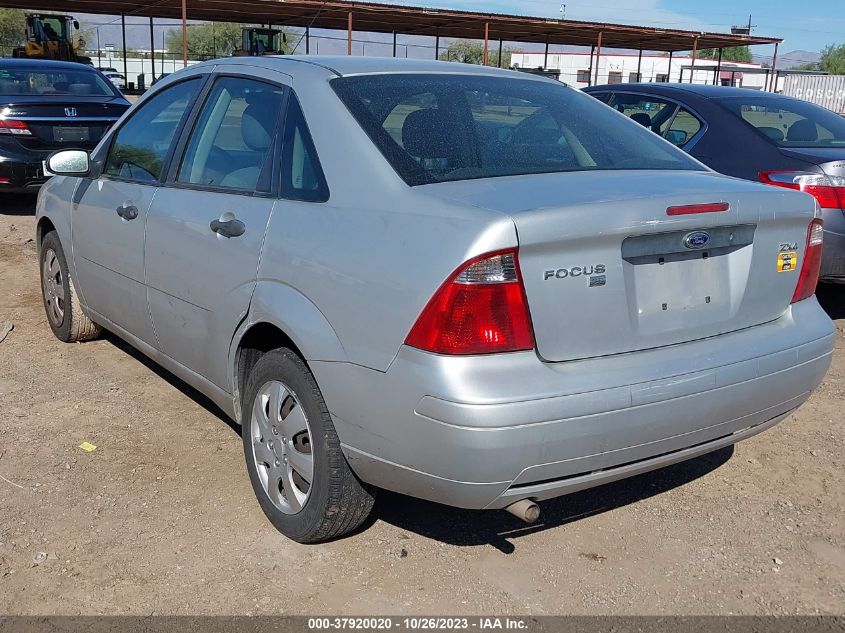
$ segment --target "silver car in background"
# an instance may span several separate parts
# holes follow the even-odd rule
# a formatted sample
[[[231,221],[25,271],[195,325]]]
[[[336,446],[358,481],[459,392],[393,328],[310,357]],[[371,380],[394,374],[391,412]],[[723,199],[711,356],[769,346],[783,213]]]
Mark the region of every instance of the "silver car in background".
[[[130,110],[92,153],[60,152],[47,161],[53,177],[38,196],[37,232],[45,307],[51,329],[63,342],[90,339],[106,327],[205,394],[241,425],[248,474],[263,511],[281,532],[303,543],[347,534],[365,521],[379,487],[464,508],[506,509],[527,520],[537,519],[539,501],[640,473],[724,447],[771,427],[802,404],[822,379],[831,361],[835,329],[813,295],[820,261],[822,226],[812,197],[717,175],[641,126],[563,84],[531,75],[449,63],[364,58],[267,57],[218,60],[193,66],[160,82]]]

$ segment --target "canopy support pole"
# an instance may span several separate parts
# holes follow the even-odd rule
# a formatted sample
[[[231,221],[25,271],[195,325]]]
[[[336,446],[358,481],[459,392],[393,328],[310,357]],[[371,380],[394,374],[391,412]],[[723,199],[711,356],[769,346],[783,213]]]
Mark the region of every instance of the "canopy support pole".
[[[439,60],[440,40],[440,36],[439,29],[436,34],[435,41],[435,60]]]
[[[772,84],[769,89],[772,92],[776,92],[777,88],[777,76],[776,65],[778,53],[778,43],[775,43],[773,56],[772,61],[772,69],[773,77]]]
[[[547,37],[545,42],[544,59],[543,70],[549,69],[548,68],[549,44],[548,37]]]
[[[487,66],[489,61],[489,22],[485,22],[484,35],[483,63],[484,66]]]
[[[592,86],[593,66],[593,58],[595,51],[595,45],[592,45],[591,48],[589,65],[588,74],[588,78],[587,80],[588,86]],[[577,81],[577,75],[576,78]]]
[[[350,10],[348,13],[347,28],[347,55],[352,56],[353,34],[353,14]]]
[[[697,35],[694,39],[694,44],[692,52],[691,67],[690,79],[690,83],[693,84],[694,82],[695,63],[698,50],[698,39]]]
[[[187,67],[188,55],[187,28],[187,8],[186,4],[187,0],[182,0],[181,5],[181,21],[182,43],[182,49],[183,67]]]
[[[310,26],[306,26],[305,33],[305,49],[306,55],[310,55]]]
[[[127,55],[126,38],[126,34],[125,15],[121,13],[122,42],[122,51],[123,57],[124,75],[125,81],[128,82],[128,68]]]
[[[503,39],[499,38],[498,57],[498,67],[502,69],[503,59]]]
[[[667,77],[667,82],[671,82],[671,71],[673,56],[673,51],[670,51],[669,56],[668,64]]]
[[[393,31],[392,36],[393,34],[392,55],[395,59],[397,55],[397,35],[396,31]]]
[[[154,28],[154,19],[152,15],[149,17],[150,37],[150,45],[151,73],[150,85],[155,79],[155,51]]]
[[[718,59],[717,63],[716,72],[714,76],[714,85],[720,85],[721,75],[721,66],[722,62],[723,48],[720,47],[718,50]]]
[[[602,38],[603,32],[599,31],[597,39],[596,50],[595,78],[596,86],[599,82],[599,75],[600,59],[602,43]]]
[[[642,60],[642,53],[643,53],[642,49],[639,49],[638,55],[637,74],[637,81],[639,84],[642,80],[641,68]]]

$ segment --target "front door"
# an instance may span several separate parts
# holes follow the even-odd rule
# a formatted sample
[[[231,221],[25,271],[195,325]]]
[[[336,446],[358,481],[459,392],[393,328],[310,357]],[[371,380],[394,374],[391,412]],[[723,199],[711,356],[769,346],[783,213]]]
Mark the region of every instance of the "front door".
[[[201,79],[197,78],[175,84],[151,98],[130,116],[115,134],[99,178],[82,180],[76,193],[72,213],[72,232],[74,260],[81,294],[89,308],[109,321],[151,345],[155,342],[147,305],[144,281],[144,238],[149,207],[158,190],[163,168],[180,124],[199,90]]]
[[[277,129],[284,105],[285,88],[275,83],[240,77],[221,75],[214,80],[187,141],[181,160],[172,165],[167,183],[157,193],[148,212],[145,253],[149,305],[161,352],[228,392],[227,361],[232,334],[247,312],[257,277],[258,265],[266,228],[275,203],[272,173]]]

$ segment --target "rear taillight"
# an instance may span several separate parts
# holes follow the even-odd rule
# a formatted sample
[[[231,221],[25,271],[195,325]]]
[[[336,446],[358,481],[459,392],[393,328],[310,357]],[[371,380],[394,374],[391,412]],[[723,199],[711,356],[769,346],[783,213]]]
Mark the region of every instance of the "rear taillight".
[[[845,177],[794,171],[761,171],[758,178],[764,183],[776,186],[802,191],[813,195],[821,208],[832,209],[845,209]]]
[[[534,348],[534,336],[524,289],[521,281],[516,248],[482,255],[465,263],[436,291],[421,313],[406,339],[406,344],[429,352],[452,355],[484,354],[528,350]]]
[[[797,285],[792,299],[793,303],[809,298],[814,294],[819,276],[822,257],[823,243],[823,221],[815,218],[810,224],[808,231],[806,247]]]
[[[26,122],[16,120],[0,118],[0,134],[23,135],[33,135]]]

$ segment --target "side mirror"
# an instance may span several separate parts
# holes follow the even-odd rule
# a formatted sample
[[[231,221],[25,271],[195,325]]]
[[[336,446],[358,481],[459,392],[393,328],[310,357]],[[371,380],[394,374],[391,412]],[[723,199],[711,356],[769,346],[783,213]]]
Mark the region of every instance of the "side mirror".
[[[90,170],[90,161],[88,152],[81,150],[65,150],[56,152],[49,156],[45,162],[45,172],[49,175],[83,176],[88,174]]]
[[[73,24],[73,25],[76,30],[78,30],[80,29],[80,25],[78,21],[74,19]]]
[[[679,130],[669,130],[666,134],[666,140],[679,147],[685,145],[688,139],[688,135],[686,132]]]

